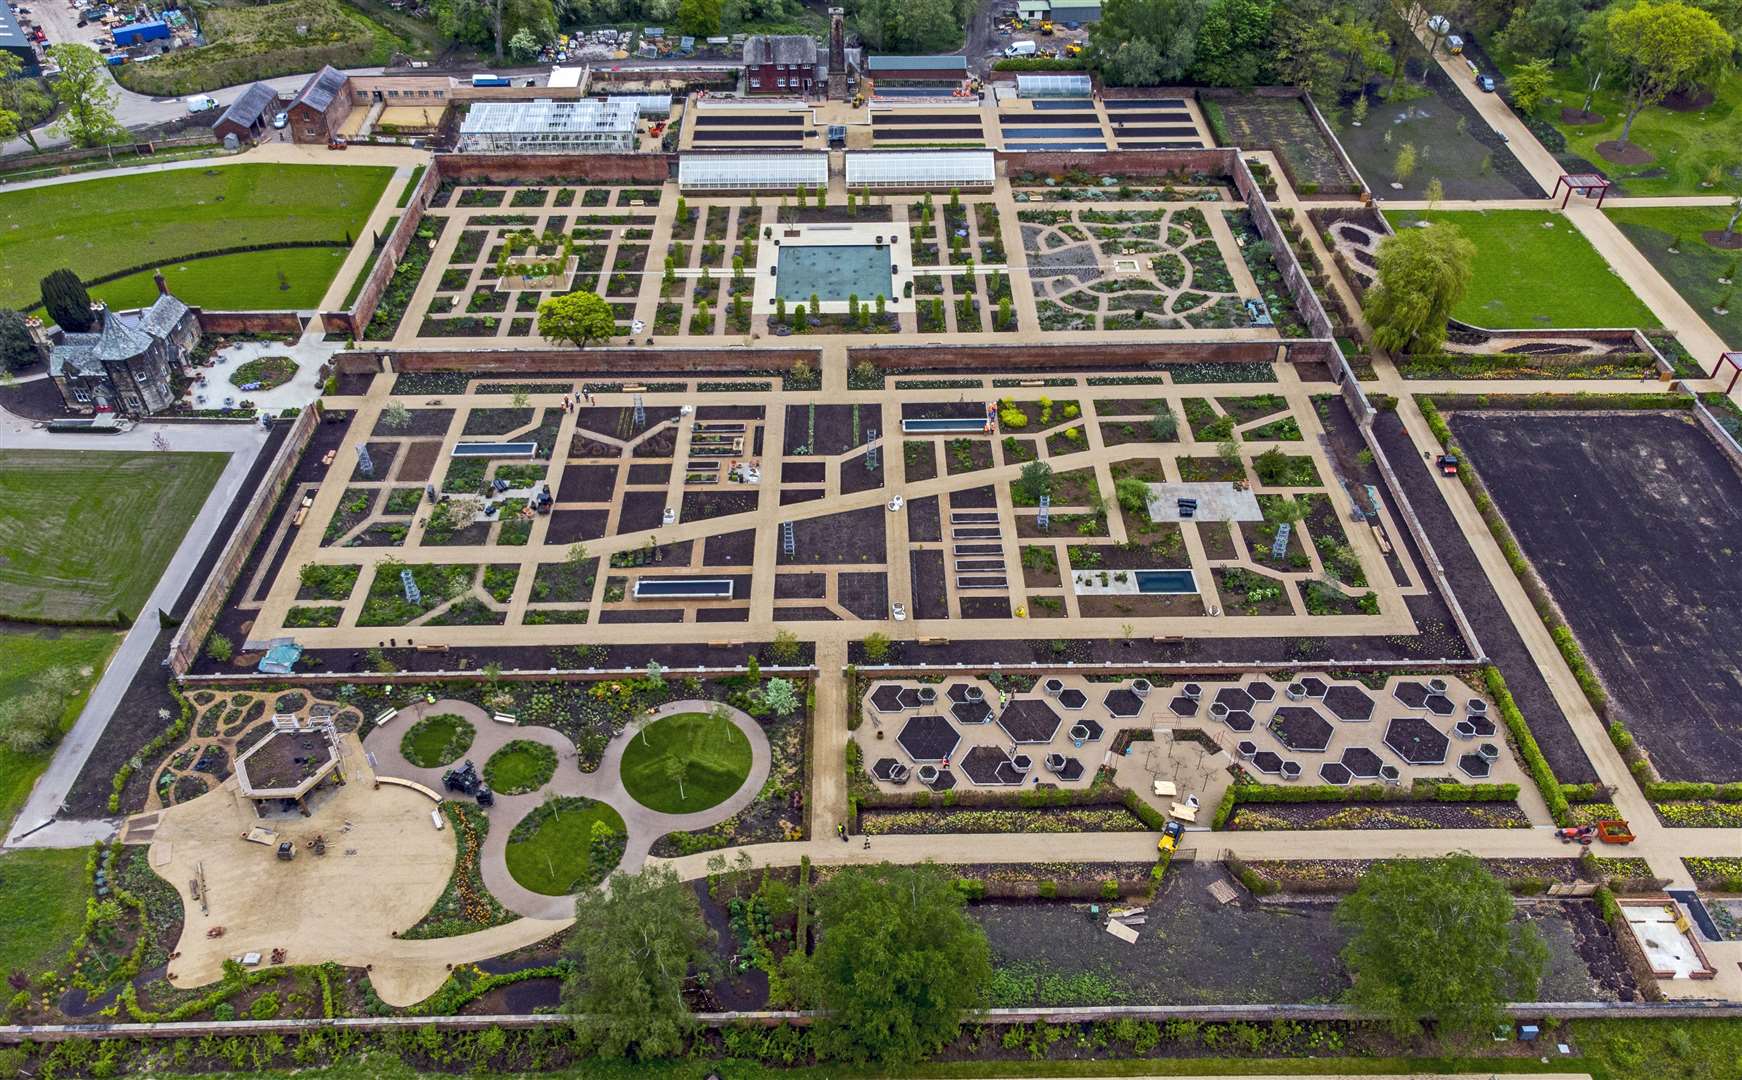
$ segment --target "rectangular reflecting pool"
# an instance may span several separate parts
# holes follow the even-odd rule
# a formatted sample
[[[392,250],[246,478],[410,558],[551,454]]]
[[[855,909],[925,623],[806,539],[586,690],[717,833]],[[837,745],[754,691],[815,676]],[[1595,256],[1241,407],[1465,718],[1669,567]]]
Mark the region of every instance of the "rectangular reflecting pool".
[[[1138,570],[1133,572],[1138,592],[1145,594],[1194,594],[1198,592],[1193,573],[1189,570],[1181,569],[1168,569],[1164,570]]]
[[[813,293],[822,301],[845,302],[856,294],[862,303],[872,304],[878,295],[892,297],[892,249],[868,244],[850,245],[807,245],[782,247],[778,258],[776,295],[792,303],[806,303]]]
[[[731,579],[697,578],[665,578],[655,579],[643,578],[636,581],[633,596],[638,599],[648,598],[731,599],[734,594],[734,583]]]

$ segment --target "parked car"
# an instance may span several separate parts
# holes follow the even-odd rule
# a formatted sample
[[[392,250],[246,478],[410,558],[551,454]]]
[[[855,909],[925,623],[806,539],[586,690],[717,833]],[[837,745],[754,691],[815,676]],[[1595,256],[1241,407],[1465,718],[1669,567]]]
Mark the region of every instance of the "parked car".
[[[275,129],[282,129],[286,127],[288,122],[288,113],[284,111],[279,111],[273,117],[271,126]]]
[[[1484,75],[1478,75],[1476,82],[1480,90],[1491,93],[1495,91],[1496,87],[1495,81],[1492,76]]]

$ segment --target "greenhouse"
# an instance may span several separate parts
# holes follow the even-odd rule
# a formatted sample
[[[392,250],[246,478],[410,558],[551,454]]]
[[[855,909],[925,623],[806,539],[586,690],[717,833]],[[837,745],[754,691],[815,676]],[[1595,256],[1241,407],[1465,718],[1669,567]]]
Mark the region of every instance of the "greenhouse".
[[[789,191],[802,187],[817,188],[826,186],[828,181],[828,154],[823,152],[789,153],[684,153],[679,159],[678,182],[681,190]]]
[[[994,153],[988,150],[948,150],[944,151],[881,151],[851,152],[846,155],[846,185],[851,190],[866,188],[931,189],[966,188],[991,188],[995,180]]]
[[[1064,75],[1019,75],[1016,79],[1018,98],[1089,98],[1092,93],[1092,78],[1086,74]]]
[[[539,153],[632,152],[638,149],[638,108],[633,102],[570,101],[475,102],[462,123],[457,148],[461,152],[503,153],[508,152]]]

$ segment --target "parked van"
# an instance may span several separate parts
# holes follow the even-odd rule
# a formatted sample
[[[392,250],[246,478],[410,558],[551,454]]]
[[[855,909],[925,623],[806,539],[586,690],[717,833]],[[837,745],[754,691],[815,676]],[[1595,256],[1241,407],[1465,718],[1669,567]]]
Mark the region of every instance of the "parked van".
[[[1003,55],[1007,58],[1032,57],[1037,54],[1037,44],[1034,40],[1015,41],[1005,48]]]
[[[197,114],[215,109],[219,106],[215,99],[209,95],[195,95],[187,99],[187,109],[190,114]]]

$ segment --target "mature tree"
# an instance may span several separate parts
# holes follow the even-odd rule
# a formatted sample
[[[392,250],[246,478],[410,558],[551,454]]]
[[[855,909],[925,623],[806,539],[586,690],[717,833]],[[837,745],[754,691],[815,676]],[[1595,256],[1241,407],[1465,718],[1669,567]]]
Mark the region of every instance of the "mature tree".
[[[537,37],[530,28],[522,27],[511,36],[508,43],[508,49],[516,61],[524,63],[529,61],[536,57],[540,49],[541,45]]]
[[[1533,0],[1526,6],[1522,6],[1501,32],[1495,35],[1493,41],[1495,49],[1506,56],[1517,58],[1529,56],[1544,57],[1552,64],[1557,64],[1577,47],[1581,27],[1588,14],[1581,0]]]
[[[677,24],[684,33],[700,37],[719,35],[723,14],[723,0],[680,0],[677,15]]]
[[[842,870],[817,891],[817,922],[826,929],[799,980],[807,998],[827,1014],[817,1028],[818,1049],[832,1057],[902,1066],[937,1050],[956,1035],[964,1015],[982,1005],[992,972],[989,947],[983,930],[965,914],[963,900],[948,874],[935,865],[898,866],[882,865]]]
[[[21,111],[14,99],[15,95],[0,93],[0,142],[5,142],[28,130],[22,123]],[[9,52],[0,52],[0,88],[18,81],[22,71],[22,62],[17,56]]]
[[[1044,461],[1037,460],[1029,462],[1022,467],[1018,484],[1027,499],[1037,501],[1043,496],[1050,495],[1053,487],[1054,475],[1051,465]]]
[[[1729,58],[1735,42],[1710,13],[1674,0],[1656,3],[1651,0],[1638,0],[1634,5],[1611,11],[1605,21],[1617,72],[1626,86],[1627,113],[1618,142],[1626,146],[1635,118],[1647,106],[1661,101],[1668,93],[1688,88],[1713,75]]]
[[[1273,39],[1279,81],[1302,87],[1318,95],[1332,95],[1361,90],[1372,73],[1385,62],[1390,44],[1388,35],[1355,10],[1320,14],[1307,20],[1286,9],[1278,12],[1277,31]]]
[[[961,46],[963,21],[958,5],[952,0],[860,0],[854,9],[853,24],[866,45],[877,51],[912,52],[950,51]]]
[[[583,348],[592,340],[610,338],[616,331],[614,315],[608,303],[596,293],[580,291],[547,299],[539,304],[537,326],[539,334],[548,340],[565,341]]]
[[[552,0],[437,0],[435,11],[438,28],[445,34],[459,41],[478,46],[491,46],[498,61],[503,60],[505,47],[512,47],[513,40],[523,29],[529,31],[537,44],[549,41],[554,35],[557,23]]]
[[[1501,1007],[1507,1000],[1531,1000],[1547,959],[1547,949],[1534,927],[1515,922],[1514,904],[1505,887],[1472,855],[1460,854],[1442,858],[1380,862],[1363,875],[1356,890],[1338,906],[1334,919],[1352,934],[1341,955],[1352,974],[1351,1003],[1387,1018],[1401,1034],[1416,1032],[1423,1019],[1432,1018],[1442,1033],[1465,1033],[1493,1026],[1503,1015]]]
[[[42,360],[42,354],[25,323],[24,317],[18,311],[0,308],[0,369],[10,372],[16,372]]]
[[[1118,85],[1139,86],[1172,83],[1182,80],[1195,61],[1198,29],[1204,14],[1204,0],[1107,0],[1101,20],[1091,26],[1088,54],[1091,66],[1101,71],[1105,80]]]
[[[1261,76],[1273,70],[1271,51],[1268,47],[1275,21],[1274,0],[1207,0],[1197,35],[1196,59],[1191,73],[1194,82],[1214,86],[1244,87],[1267,81]]]
[[[563,1006],[574,1018],[576,1033],[583,1043],[602,1057],[659,1057],[677,1054],[694,1022],[681,993],[689,969],[708,962],[710,935],[694,895],[668,866],[648,866],[636,874],[614,873],[604,890],[587,890],[578,897],[570,947],[577,969],[563,987]]]
[[[1476,247],[1452,225],[1439,224],[1424,228],[1406,228],[1381,243],[1377,258],[1377,283],[1367,296],[1366,313],[1373,328],[1375,344],[1389,351],[1423,352],[1435,350],[1445,339],[1447,321],[1471,280]]]
[[[108,145],[122,138],[126,134],[113,113],[118,97],[105,60],[94,49],[75,43],[63,43],[48,47],[47,54],[60,68],[60,73],[51,83],[53,94],[65,111],[50,129],[55,134],[65,136],[75,147],[92,147]]]
[[[1507,88],[1514,103],[1522,112],[1528,114],[1534,111],[1548,95],[1553,86],[1553,73],[1548,59],[1540,58],[1518,65],[1507,79]]]
[[[63,268],[51,272],[40,281],[41,297],[47,314],[61,329],[72,332],[89,332],[95,325],[95,318],[91,310],[91,300],[83,283],[72,270]]]

